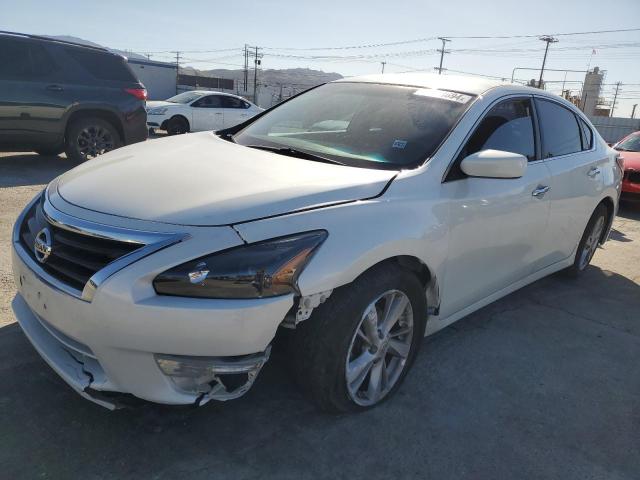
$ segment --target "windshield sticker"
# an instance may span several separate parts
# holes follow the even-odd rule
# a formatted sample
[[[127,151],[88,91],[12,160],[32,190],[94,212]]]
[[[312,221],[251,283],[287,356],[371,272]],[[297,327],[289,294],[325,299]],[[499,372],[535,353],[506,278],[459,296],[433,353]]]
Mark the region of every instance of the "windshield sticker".
[[[414,95],[424,96],[452,101],[463,104],[468,102],[472,97],[468,95],[460,93],[447,91],[432,89],[419,89],[414,92]]]
[[[404,149],[406,146],[408,142],[404,140],[399,140],[397,139],[393,141],[392,148],[400,149]]]

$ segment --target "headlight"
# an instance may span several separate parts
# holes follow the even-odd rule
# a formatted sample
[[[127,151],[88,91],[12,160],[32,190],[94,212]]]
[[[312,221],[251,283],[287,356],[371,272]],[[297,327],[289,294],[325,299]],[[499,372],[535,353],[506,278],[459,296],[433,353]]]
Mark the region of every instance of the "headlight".
[[[149,109],[147,113],[150,115],[162,115],[166,113],[168,109],[165,107],[156,107],[158,108],[153,108]]]
[[[327,237],[327,231],[318,230],[236,247],[196,259],[170,269],[157,276],[152,283],[157,294],[190,297],[230,299],[241,299],[271,297],[297,292],[297,279],[315,251]]]

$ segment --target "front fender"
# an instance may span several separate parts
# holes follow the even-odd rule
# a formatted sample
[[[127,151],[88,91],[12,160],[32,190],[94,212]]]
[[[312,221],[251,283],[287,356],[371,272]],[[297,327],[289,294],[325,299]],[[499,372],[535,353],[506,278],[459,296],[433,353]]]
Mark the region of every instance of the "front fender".
[[[329,236],[301,275],[298,283],[302,295],[308,295],[332,289],[349,283],[375,264],[390,258],[400,256],[414,256],[427,266],[435,283],[436,278],[441,275],[447,252],[448,227],[446,223],[447,205],[443,202],[431,203],[426,199],[410,198],[390,200],[383,198],[357,202],[243,224],[234,226],[244,240],[250,243],[306,230],[323,229],[329,231]]]

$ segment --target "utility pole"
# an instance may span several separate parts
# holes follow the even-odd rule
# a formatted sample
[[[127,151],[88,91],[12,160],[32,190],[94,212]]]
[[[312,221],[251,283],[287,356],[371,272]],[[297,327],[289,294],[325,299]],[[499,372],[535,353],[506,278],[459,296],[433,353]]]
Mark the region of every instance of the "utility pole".
[[[176,94],[178,94],[179,75],[180,65],[180,56],[181,52],[179,51],[175,51],[176,59],[175,64],[176,62]]]
[[[244,91],[247,92],[248,88],[248,56],[249,58],[248,51],[248,46],[249,45],[245,44],[244,49],[244,86]]]
[[[385,67],[386,63],[386,61],[382,61],[381,63],[382,67],[382,72],[380,73],[384,74]]]
[[[258,68],[261,64],[262,53],[259,53],[260,48],[255,45],[255,52],[251,52],[252,56],[254,56],[254,78],[253,97],[253,101],[256,105],[258,104],[257,99],[257,87],[258,83],[257,76]]]
[[[620,86],[621,86],[621,82],[617,82],[616,84],[616,88],[613,101],[612,106],[610,113],[610,117],[613,117],[613,115],[616,105],[617,98]]]
[[[541,39],[539,40],[546,42],[545,52],[541,69],[540,74],[538,85],[538,88],[542,89],[542,83],[544,70],[546,62],[547,55],[550,43],[555,43],[559,41],[555,38],[551,36],[543,36],[538,38]]]
[[[442,41],[442,48],[438,50],[441,54],[439,67],[437,69],[439,74],[441,74],[443,69],[442,67],[443,63],[443,58],[445,53],[450,53],[450,51],[446,50],[445,49],[446,42],[450,42],[452,40],[445,38],[447,37],[438,37],[438,39]]]
[[[639,104],[634,104],[632,110],[631,115],[631,119],[634,119],[635,118],[635,114],[636,108],[638,105]]]

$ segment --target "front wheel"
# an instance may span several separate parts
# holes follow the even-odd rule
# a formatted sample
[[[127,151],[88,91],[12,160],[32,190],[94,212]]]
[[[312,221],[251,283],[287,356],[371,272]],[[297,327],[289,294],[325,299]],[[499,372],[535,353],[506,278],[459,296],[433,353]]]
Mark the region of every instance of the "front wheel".
[[[577,249],[574,264],[566,270],[570,276],[576,277],[583,273],[591,261],[596,251],[606,227],[607,217],[608,213],[606,207],[600,203],[593,213],[586,227]]]
[[[297,381],[322,410],[333,412],[359,411],[373,407],[390,397],[397,389],[412,365],[424,335],[426,319],[426,305],[424,289],[416,275],[393,264],[378,266],[362,275],[350,285],[337,289],[327,301],[316,309],[310,319],[300,324],[292,339],[293,366]]]
[[[170,119],[167,124],[167,133],[170,135],[177,135],[187,133],[189,132],[189,125],[186,119],[179,116],[175,116]]]

